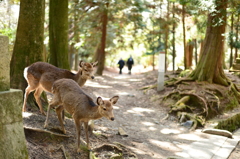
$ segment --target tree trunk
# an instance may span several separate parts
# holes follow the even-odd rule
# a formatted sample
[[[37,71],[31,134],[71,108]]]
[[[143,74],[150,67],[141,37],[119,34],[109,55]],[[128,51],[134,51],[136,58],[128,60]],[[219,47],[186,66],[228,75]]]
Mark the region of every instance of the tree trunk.
[[[75,43],[76,43],[80,42],[79,37],[78,23],[78,19],[80,14],[79,15],[79,10],[77,6],[78,6],[78,0],[75,0],[74,15],[74,39]],[[74,59],[75,62],[73,63],[75,64],[74,67],[75,70],[78,70],[79,60],[79,49],[77,49],[74,47],[75,54]]]
[[[175,70],[175,55],[176,57],[175,52],[175,2],[173,2],[173,13],[172,11],[173,15],[173,29],[172,27],[173,38],[172,42],[173,52],[172,58],[174,59],[172,59],[173,65],[173,73]]]
[[[230,41],[230,56],[229,60],[230,58],[229,65],[230,63],[229,68],[233,67],[232,66],[233,62],[233,26],[234,16],[232,15],[234,15],[232,12],[231,19],[231,23],[230,38],[231,38]]]
[[[20,7],[20,11],[18,24],[15,43],[12,57],[10,67],[10,72],[11,88],[15,88],[25,90],[27,84],[23,76],[23,71],[25,67],[37,61],[43,61],[43,52],[44,42],[43,44],[44,36],[44,27],[45,5],[45,0],[21,0]]]
[[[96,74],[101,75],[103,74],[103,72],[105,64],[105,50],[106,44],[107,30],[108,16],[108,12],[107,7],[108,9],[108,3],[107,6],[104,10],[102,16],[102,29],[101,44],[98,46],[101,48],[97,49],[96,55],[97,54],[98,66]]]
[[[50,63],[58,67],[66,69],[69,69],[68,52],[68,0],[50,0],[49,5],[49,37],[50,57]]]
[[[192,41],[190,41],[187,43],[186,50],[186,68],[188,69],[192,67],[193,53],[194,46]]]
[[[237,20],[236,25],[237,23],[236,30],[236,43],[238,40],[238,35],[239,23],[239,19],[240,15],[238,13],[237,18]],[[234,62],[236,62],[236,58],[238,57],[238,49],[236,46],[235,51]]]
[[[196,68],[192,73],[190,76],[194,79],[200,81],[207,81],[210,83],[214,83],[227,86],[228,84],[228,80],[223,71],[223,67],[224,41],[224,36],[221,36],[225,33],[226,21],[226,14],[227,0],[216,0],[217,7],[216,8],[216,12],[210,13],[208,16],[208,24],[205,38],[202,50],[202,55],[198,64]],[[218,19],[222,19],[221,24]]]
[[[197,67],[198,59],[197,46],[197,39],[194,39],[194,44],[195,52],[194,57],[195,55],[195,64]]]
[[[169,25],[166,25],[165,30],[165,41],[164,39],[165,43],[165,73],[167,71],[168,65],[168,58],[167,60],[168,52],[168,43],[169,29]],[[168,0],[167,5],[167,13],[166,18],[168,21],[169,17],[169,13],[170,3]]]
[[[183,27],[182,25],[183,29],[183,40],[184,54],[184,68],[187,69],[187,63],[186,48],[186,38],[185,23],[185,4],[182,4],[182,23]]]

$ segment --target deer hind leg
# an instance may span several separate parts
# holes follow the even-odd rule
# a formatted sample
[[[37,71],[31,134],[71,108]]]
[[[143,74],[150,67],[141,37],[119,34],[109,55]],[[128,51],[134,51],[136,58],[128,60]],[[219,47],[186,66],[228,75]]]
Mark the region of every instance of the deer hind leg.
[[[40,111],[43,115],[46,115],[43,109],[40,97],[42,92],[43,92],[43,89],[39,87],[35,90],[34,96],[39,107]]]
[[[44,128],[47,128],[48,126],[48,122],[50,111],[51,108],[59,104],[57,100],[55,101],[53,100],[48,106],[47,114],[44,126]]]
[[[56,108],[56,112],[58,117],[58,119],[60,123],[63,133],[66,134],[66,131],[64,127],[63,120],[62,114],[63,115],[62,113],[64,109],[65,108],[61,105]]]
[[[84,127],[86,136],[87,144],[88,149],[91,151],[91,148],[89,142],[88,129],[88,122],[84,122]]]
[[[80,142],[81,128],[82,122],[80,120],[74,119],[75,121],[76,130],[77,136],[77,153],[80,153],[81,151],[80,146]]]
[[[31,92],[35,90],[36,89],[33,89],[29,84],[25,90],[24,99],[24,101],[22,111],[23,112],[27,111],[26,110],[26,108],[28,96]]]

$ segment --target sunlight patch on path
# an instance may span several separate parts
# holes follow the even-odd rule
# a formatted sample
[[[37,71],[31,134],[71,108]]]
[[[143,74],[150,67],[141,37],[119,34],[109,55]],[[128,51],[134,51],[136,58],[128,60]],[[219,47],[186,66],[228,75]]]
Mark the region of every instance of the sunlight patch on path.
[[[171,129],[165,128],[160,131],[162,134],[180,134],[181,132],[180,131],[176,129]]]
[[[175,144],[168,142],[164,141],[160,141],[152,139],[148,140],[151,141],[149,142],[156,146],[162,148],[160,149],[169,150],[170,149],[176,151],[178,151],[182,150],[175,145]]]
[[[156,124],[149,122],[143,122],[141,123],[147,126],[154,126]]]
[[[145,108],[135,107],[130,110],[127,110],[127,112],[132,113],[136,113],[149,112],[155,112],[153,110]]]
[[[99,83],[90,81],[87,81],[85,85],[88,86],[98,88],[112,88],[112,86],[104,85],[100,85]]]
[[[129,81],[136,82],[138,82],[142,80],[140,79],[129,79]]]
[[[194,141],[199,140],[202,138],[197,134],[180,134],[179,133],[178,138]]]

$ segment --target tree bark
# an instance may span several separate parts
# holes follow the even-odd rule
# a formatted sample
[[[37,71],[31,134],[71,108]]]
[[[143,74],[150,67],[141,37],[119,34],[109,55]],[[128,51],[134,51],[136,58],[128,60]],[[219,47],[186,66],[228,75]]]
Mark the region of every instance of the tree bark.
[[[96,55],[97,54],[98,66],[96,74],[101,75],[103,74],[103,72],[105,64],[105,52],[106,42],[107,32],[108,16],[108,4],[106,4],[106,7],[103,12],[102,17],[102,32],[101,41],[99,47],[101,48],[97,49]]]
[[[238,13],[237,18],[237,20],[236,25],[237,23],[236,30],[236,43],[238,40],[238,34],[239,30],[238,32],[239,28],[239,19],[240,15]],[[234,62],[236,62],[236,58],[238,57],[238,49],[236,46],[235,51]]]
[[[197,39],[194,39],[194,44],[195,52],[194,57],[195,55],[195,64],[197,67],[198,62],[198,58],[197,47]]]
[[[76,43],[80,42],[79,35],[78,26],[79,16],[80,16],[78,7],[76,6],[78,6],[78,2],[80,1],[76,0],[75,0],[74,15],[74,39],[75,43]],[[75,62],[73,63],[75,64],[74,67],[75,70],[78,70],[79,62],[79,49],[77,49],[74,47],[75,54],[74,59]]]
[[[193,54],[194,44],[193,46],[193,41],[189,41],[187,44],[186,49],[186,68],[188,69],[192,67]]]
[[[187,69],[187,63],[186,48],[186,38],[185,23],[185,4],[182,4],[182,23],[183,27],[182,25],[183,29],[183,40],[184,54],[184,68]]]
[[[216,11],[212,13],[209,13],[208,18],[208,24],[205,38],[202,50],[202,54],[200,58],[200,60],[196,68],[191,74],[190,76],[195,80],[202,81],[207,81],[210,83],[214,83],[227,86],[228,85],[228,80],[224,73],[223,69],[223,65],[224,43],[224,38],[223,34],[225,33],[226,21],[226,14],[227,0],[216,0]],[[219,20],[222,19],[222,21]]]
[[[165,33],[165,40],[164,38],[165,48],[165,73],[167,71],[168,65],[168,57],[167,59],[168,53],[168,43],[169,29],[169,25],[166,25],[164,35]],[[167,5],[167,13],[166,18],[168,21],[169,17],[169,13],[170,3],[168,0]]]
[[[230,38],[231,38],[230,41],[230,56],[229,61],[230,59],[229,64],[229,68],[231,68],[233,63],[233,26],[234,16],[232,15],[234,15],[232,12],[231,19],[231,23]]]
[[[10,77],[11,88],[15,88],[25,90],[27,84],[23,76],[23,71],[25,67],[37,61],[43,61],[44,33],[44,27],[45,5],[45,0],[21,0],[20,7],[20,11],[18,24],[15,43],[12,57],[10,67],[11,67],[10,72]]]
[[[172,17],[173,19],[173,24],[171,25],[173,25],[172,29],[173,37],[172,43],[173,51],[172,59],[173,65],[173,73],[175,70],[175,55],[176,57],[175,52],[175,2],[173,2],[173,13],[172,11],[173,15]]]
[[[68,0],[50,0],[49,5],[49,40],[50,54],[50,58],[49,62],[54,65],[58,67],[66,69],[71,69],[69,68],[68,53]]]

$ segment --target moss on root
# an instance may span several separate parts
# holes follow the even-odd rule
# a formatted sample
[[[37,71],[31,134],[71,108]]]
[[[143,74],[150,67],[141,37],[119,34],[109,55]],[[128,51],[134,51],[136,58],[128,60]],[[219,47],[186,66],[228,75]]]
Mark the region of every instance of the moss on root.
[[[163,105],[167,105],[170,108],[169,113],[174,113],[175,115],[180,113],[185,114],[186,117],[194,122],[194,130],[198,126],[203,126],[206,120],[208,120],[222,113],[233,109],[239,106],[239,92],[234,83],[230,83],[228,87],[220,85],[208,83],[209,82],[197,82],[190,79],[183,79],[179,80],[173,80],[172,84],[175,88],[175,90],[164,97],[162,101]],[[236,124],[226,124],[229,128],[227,129],[232,130],[236,128]],[[238,125],[237,120],[233,120],[237,123]],[[222,125],[224,124],[219,124]]]

